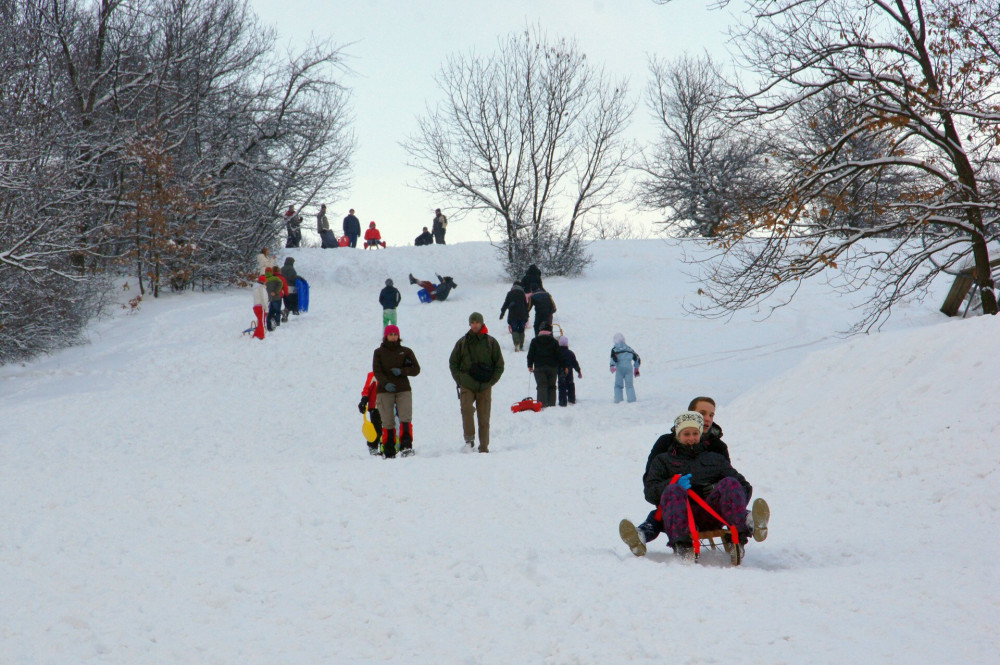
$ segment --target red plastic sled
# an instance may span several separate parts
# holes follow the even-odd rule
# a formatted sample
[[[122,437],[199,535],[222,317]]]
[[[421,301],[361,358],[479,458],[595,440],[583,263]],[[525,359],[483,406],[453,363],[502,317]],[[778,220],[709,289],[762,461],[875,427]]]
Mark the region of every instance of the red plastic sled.
[[[522,400],[513,404],[511,407],[511,411],[515,413],[528,410],[536,412],[540,412],[543,408],[542,403],[529,397],[527,397]]]

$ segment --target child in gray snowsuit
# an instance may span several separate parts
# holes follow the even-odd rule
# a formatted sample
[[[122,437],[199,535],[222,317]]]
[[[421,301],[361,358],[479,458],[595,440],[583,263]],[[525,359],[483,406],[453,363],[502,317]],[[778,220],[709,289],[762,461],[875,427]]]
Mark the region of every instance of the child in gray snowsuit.
[[[610,371],[615,374],[614,393],[614,403],[620,403],[623,398],[623,387],[628,402],[635,402],[636,398],[633,383],[633,377],[638,377],[641,360],[638,354],[629,346],[625,343],[625,339],[621,333],[615,333],[613,338],[614,344],[610,354],[611,358]]]

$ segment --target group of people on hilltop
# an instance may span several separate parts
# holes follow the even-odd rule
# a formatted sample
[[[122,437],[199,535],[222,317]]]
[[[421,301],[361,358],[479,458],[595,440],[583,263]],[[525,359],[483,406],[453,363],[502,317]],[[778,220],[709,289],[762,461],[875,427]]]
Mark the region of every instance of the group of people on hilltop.
[[[342,225],[343,234],[339,240],[331,228],[328,217],[326,204],[322,204],[316,216],[316,229],[321,241],[321,249],[346,247],[355,248],[362,237],[361,224],[353,209],[344,217]],[[302,233],[301,229],[302,221],[302,215],[296,211],[294,206],[290,205],[283,215],[287,236],[285,248],[297,248],[301,246]],[[385,247],[386,243],[382,238],[375,221],[371,221],[363,236],[365,249]]]
[[[375,221],[370,221],[368,227],[362,236],[361,222],[352,207],[343,219],[342,226],[343,235],[339,240],[330,226],[326,205],[322,204],[316,216],[316,229],[321,241],[321,248],[357,247],[359,240],[363,240],[364,249],[386,248],[387,244],[383,239]],[[439,207],[435,212],[430,230],[425,226],[422,233],[415,239],[415,245],[420,246],[435,244],[444,245],[448,221]],[[294,205],[289,205],[282,218],[286,231],[286,248],[297,248],[301,246],[302,234],[302,215],[296,210]]]
[[[435,216],[432,221],[432,225],[430,231],[426,226],[422,228],[422,233],[416,237],[414,242],[415,246],[428,246],[434,244],[445,244],[445,237],[447,226],[447,218],[442,212],[440,208],[435,210]]]
[[[253,292],[253,308],[256,320],[253,330],[253,336],[258,339],[265,339],[265,330],[272,331],[288,320],[289,315],[300,315],[299,301],[299,288],[306,289],[306,282],[300,278],[294,266],[295,261],[294,257],[286,257],[283,266],[279,266],[277,261],[265,246],[257,256],[258,276]]]

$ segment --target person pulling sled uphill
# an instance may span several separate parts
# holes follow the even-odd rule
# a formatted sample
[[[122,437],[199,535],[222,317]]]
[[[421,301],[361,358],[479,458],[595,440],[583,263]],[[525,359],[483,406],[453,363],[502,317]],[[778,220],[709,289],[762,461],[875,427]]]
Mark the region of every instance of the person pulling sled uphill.
[[[559,360],[559,344],[552,334],[551,326],[543,325],[539,335],[533,339],[529,345],[527,356],[527,363],[528,371],[533,374],[536,382],[536,397],[543,407],[556,406],[557,379]]]
[[[524,333],[528,318],[528,307],[525,292],[520,282],[515,281],[511,289],[507,294],[500,312],[500,319],[502,320],[506,311],[509,329],[511,333],[515,352],[524,351]]]
[[[399,453],[405,457],[413,454],[412,407],[412,396],[409,378],[419,374],[420,368],[414,353],[410,348],[402,346],[398,326],[390,324],[385,327],[382,344],[373,352],[372,370],[380,388],[377,399],[377,409],[389,419],[395,408],[400,420],[398,440],[394,426],[382,429],[383,453],[386,458],[394,458],[397,452],[397,440]]]
[[[419,285],[427,295],[427,299],[421,298],[421,302],[442,301],[446,300],[452,289],[457,288],[457,284],[453,280],[451,276],[446,276],[436,275],[439,281],[437,285],[425,280],[418,280],[410,273],[409,278],[410,284]]]
[[[677,553],[683,555],[698,551],[693,539],[697,536],[692,532],[719,528],[721,522],[736,530],[738,542],[729,542],[734,563],[738,564],[742,559],[743,548],[751,535],[758,543],[766,538],[769,510],[762,500],[756,501],[751,516],[746,507],[752,494],[752,487],[723,454],[709,451],[701,440],[705,420],[698,412],[684,411],[674,421],[675,443],[654,459],[644,482],[644,493],[646,500],[658,506],[656,516],[668,538],[668,544]]]

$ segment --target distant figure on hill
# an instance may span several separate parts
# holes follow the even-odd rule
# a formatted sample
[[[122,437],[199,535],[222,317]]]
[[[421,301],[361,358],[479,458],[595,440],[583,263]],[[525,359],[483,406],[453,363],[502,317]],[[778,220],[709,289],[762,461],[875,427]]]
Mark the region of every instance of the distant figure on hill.
[[[423,232],[415,238],[415,246],[425,246],[432,245],[434,241],[433,236],[427,227],[423,227]]]
[[[383,308],[383,315],[382,324],[383,328],[390,324],[396,325],[397,321],[396,310],[401,300],[401,294],[394,286],[392,279],[385,279],[385,285],[379,295],[379,302]]]
[[[290,205],[284,214],[284,219],[287,233],[286,248],[299,248],[301,240],[301,224],[302,220],[301,216],[296,213],[294,207]]]
[[[339,248],[337,240],[333,232],[331,231],[326,213],[326,205],[322,204],[320,210],[317,216],[317,231],[321,239],[321,248]]]
[[[558,394],[559,406],[564,407],[576,403],[575,382],[573,374],[575,370],[578,378],[582,378],[582,372],[575,353],[569,349],[569,339],[564,335],[558,339],[559,347]]]
[[[530,264],[524,275],[520,280],[522,285],[526,292],[533,292],[543,289],[541,274],[540,269],[534,264]]]
[[[355,215],[355,210],[350,208],[348,216],[343,219],[343,233],[348,239],[348,245],[352,248],[356,248],[357,242],[361,234],[360,221]]]
[[[432,224],[432,234],[437,244],[445,245],[445,236],[447,225],[447,219],[439,207],[435,212],[436,213]]]
[[[371,221],[368,228],[365,233],[364,240],[365,238],[365,249],[376,248],[380,247],[385,248],[387,244],[381,239],[381,235],[379,231],[376,227],[375,221]]]

